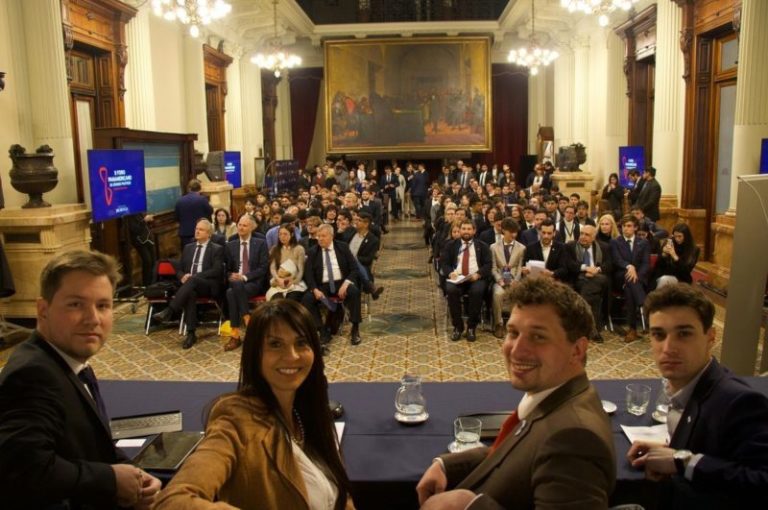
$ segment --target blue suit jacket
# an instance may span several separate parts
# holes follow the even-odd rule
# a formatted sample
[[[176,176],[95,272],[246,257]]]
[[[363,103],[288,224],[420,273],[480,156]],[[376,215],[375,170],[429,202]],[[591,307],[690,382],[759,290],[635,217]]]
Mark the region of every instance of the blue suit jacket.
[[[768,508],[768,397],[756,391],[713,358],[698,382],[670,442],[672,448],[689,450],[696,454],[704,455],[695,466],[692,482],[677,477],[673,478],[673,489],[676,484],[678,489],[692,488],[705,503],[709,500],[726,501],[729,508]],[[678,497],[673,502],[675,508],[703,508],[691,500],[687,506],[685,500]]]
[[[624,237],[620,236],[611,240],[611,252],[614,271],[623,275],[626,271],[627,265],[633,265],[637,272],[639,281],[643,283],[647,283],[649,274],[650,262],[650,246],[647,241],[636,236],[634,238],[632,251],[629,250],[629,246]]]
[[[267,278],[269,267],[267,244],[264,240],[251,235],[248,251],[249,256],[248,260],[249,264],[245,274],[248,282],[255,282],[260,284],[262,288],[266,288]],[[227,269],[227,273],[237,273],[239,269],[241,257],[241,243],[239,237],[227,243],[225,251]]]
[[[213,210],[207,197],[195,192],[190,192],[178,199],[175,205],[175,212],[177,220],[179,223],[179,235],[183,237],[190,237],[194,236],[195,227],[198,221],[204,218],[210,220],[213,214]]]

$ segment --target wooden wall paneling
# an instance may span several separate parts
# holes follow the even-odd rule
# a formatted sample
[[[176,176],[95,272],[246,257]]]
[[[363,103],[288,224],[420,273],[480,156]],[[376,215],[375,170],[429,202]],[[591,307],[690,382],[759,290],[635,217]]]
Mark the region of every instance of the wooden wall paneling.
[[[208,45],[203,45],[204,57],[204,78],[206,89],[207,127],[208,133],[209,151],[226,150],[225,129],[225,101],[227,90],[226,70],[233,60],[230,56]]]
[[[262,91],[263,119],[265,169],[269,169],[271,164],[276,160],[276,136],[275,132],[276,110],[278,105],[277,90],[277,84],[279,81],[271,71],[261,71]]]

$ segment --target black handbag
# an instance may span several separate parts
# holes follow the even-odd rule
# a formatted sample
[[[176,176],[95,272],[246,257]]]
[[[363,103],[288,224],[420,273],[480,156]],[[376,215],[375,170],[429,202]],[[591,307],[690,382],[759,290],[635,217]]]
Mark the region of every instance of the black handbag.
[[[148,299],[169,299],[174,296],[179,286],[178,282],[174,280],[163,280],[152,283],[144,289],[144,297]]]

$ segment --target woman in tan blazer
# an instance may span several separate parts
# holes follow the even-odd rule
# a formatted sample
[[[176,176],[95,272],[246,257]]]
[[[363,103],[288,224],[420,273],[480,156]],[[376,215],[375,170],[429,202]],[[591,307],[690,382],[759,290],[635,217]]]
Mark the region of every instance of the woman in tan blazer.
[[[333,422],[328,405],[327,386],[319,340],[311,315],[299,303],[287,299],[267,302],[256,308],[247,330],[241,359],[240,379],[237,391],[219,398],[213,405],[209,415],[205,438],[168,485],[158,496],[155,510],[192,510],[209,508],[338,510],[354,508],[348,494],[349,482],[340,458]]]

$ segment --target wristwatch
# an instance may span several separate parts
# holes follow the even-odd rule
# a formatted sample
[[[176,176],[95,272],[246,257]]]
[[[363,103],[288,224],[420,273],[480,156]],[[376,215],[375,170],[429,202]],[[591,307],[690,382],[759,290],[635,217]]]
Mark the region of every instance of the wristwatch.
[[[684,476],[686,468],[692,456],[692,452],[688,450],[676,450],[673,456],[674,461],[677,471],[680,476]]]

